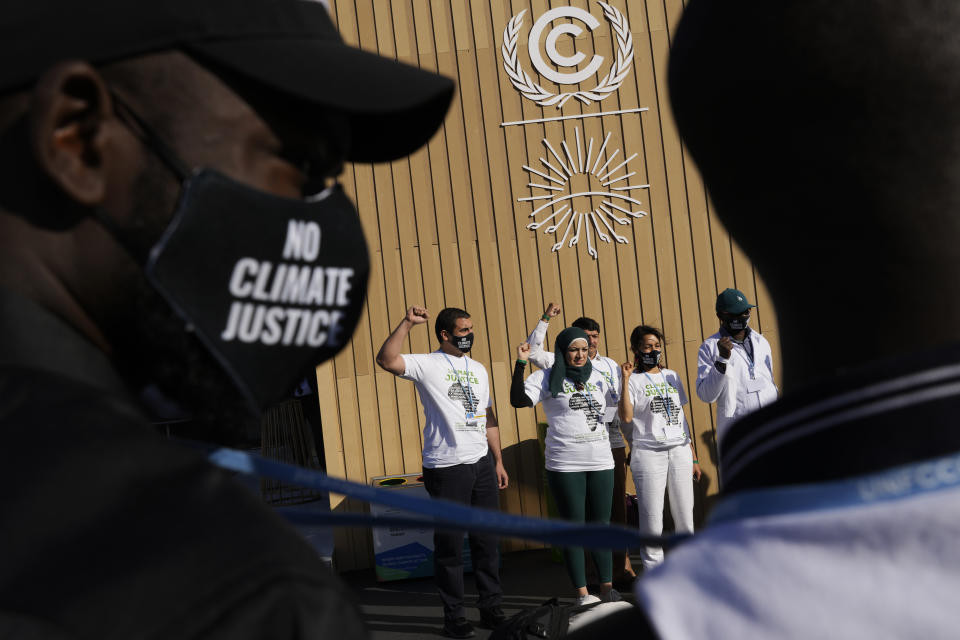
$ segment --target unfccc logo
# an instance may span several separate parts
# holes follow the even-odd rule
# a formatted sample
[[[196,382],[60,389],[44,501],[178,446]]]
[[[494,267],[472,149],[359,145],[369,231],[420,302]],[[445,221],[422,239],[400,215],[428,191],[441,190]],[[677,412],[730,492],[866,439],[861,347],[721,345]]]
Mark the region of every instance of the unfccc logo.
[[[632,65],[633,49],[632,36],[626,19],[615,7],[603,2],[598,2],[616,37],[617,43],[616,58],[606,76],[592,89],[553,93],[533,81],[518,61],[517,46],[523,22],[524,10],[512,18],[504,30],[502,50],[504,68],[512,83],[522,95],[542,106],[556,105],[559,110],[571,97],[587,105],[601,100],[620,87]],[[583,28],[577,24],[567,23],[558,24],[548,31],[544,40],[544,32],[551,23],[564,17],[583,23],[592,31],[601,26],[601,22],[587,11],[576,7],[558,7],[545,12],[534,24],[529,33],[528,51],[531,63],[541,76],[559,85],[579,84],[595,75],[604,63],[604,56],[594,55],[586,66],[576,71],[564,73],[556,70],[541,55],[541,42],[550,62],[561,68],[577,67],[587,58],[581,51],[569,56],[562,55],[557,49],[557,40],[566,34],[575,38],[583,33]]]

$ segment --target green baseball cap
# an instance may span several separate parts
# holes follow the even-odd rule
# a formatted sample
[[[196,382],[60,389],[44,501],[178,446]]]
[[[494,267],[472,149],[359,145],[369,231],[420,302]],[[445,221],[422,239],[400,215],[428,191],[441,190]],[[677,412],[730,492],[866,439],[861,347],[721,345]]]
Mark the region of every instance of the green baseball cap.
[[[716,309],[717,313],[724,312],[734,314],[741,314],[751,308],[755,308],[757,305],[750,304],[747,298],[741,291],[731,288],[727,288],[717,296]]]

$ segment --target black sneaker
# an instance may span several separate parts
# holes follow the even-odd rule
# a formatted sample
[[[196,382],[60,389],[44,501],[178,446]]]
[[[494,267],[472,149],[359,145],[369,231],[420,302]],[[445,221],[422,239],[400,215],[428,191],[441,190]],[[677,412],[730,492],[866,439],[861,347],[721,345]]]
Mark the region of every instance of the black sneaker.
[[[505,622],[507,618],[501,607],[497,606],[486,608],[480,609],[481,620],[480,625],[483,627],[491,629],[495,629]]]
[[[445,619],[442,631],[443,635],[454,638],[472,638],[475,634],[474,627],[463,617],[453,619]]]

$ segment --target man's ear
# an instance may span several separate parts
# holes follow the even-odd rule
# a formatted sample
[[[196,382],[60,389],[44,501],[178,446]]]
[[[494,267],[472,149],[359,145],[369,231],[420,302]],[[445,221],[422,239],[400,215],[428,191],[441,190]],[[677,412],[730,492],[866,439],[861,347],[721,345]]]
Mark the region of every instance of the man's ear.
[[[110,146],[110,135],[117,135],[116,127],[107,127],[108,123],[116,124],[112,109],[112,103],[106,83],[96,69],[84,62],[71,61],[59,63],[47,70],[35,85],[31,98],[30,121],[30,143],[37,165],[68,197],[78,204],[90,207],[103,203],[107,192],[109,167],[114,164],[106,161],[105,152]]]

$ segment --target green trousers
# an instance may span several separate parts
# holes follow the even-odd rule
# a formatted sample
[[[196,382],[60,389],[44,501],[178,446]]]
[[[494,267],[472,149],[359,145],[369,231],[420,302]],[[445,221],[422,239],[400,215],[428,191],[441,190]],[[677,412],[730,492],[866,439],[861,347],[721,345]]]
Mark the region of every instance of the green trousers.
[[[561,517],[566,520],[581,523],[586,522],[608,524],[610,520],[614,479],[614,469],[600,471],[566,472],[546,471],[548,484],[556,502]],[[569,547],[564,549],[564,557],[568,572],[575,588],[586,587],[586,579],[584,551],[582,547]],[[590,550],[602,584],[612,582],[612,555],[610,550]]]

